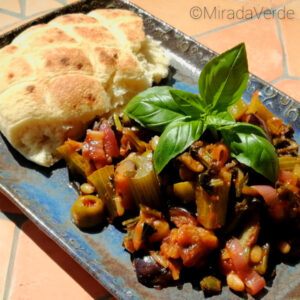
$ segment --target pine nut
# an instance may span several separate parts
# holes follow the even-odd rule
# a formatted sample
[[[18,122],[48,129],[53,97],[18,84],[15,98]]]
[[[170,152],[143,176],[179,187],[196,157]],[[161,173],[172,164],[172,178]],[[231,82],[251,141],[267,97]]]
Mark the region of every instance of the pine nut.
[[[84,194],[91,194],[95,192],[95,190],[94,186],[90,185],[92,184],[87,183],[83,183],[80,187],[81,192]]]
[[[240,292],[244,291],[245,287],[244,283],[243,282],[236,274],[232,273],[229,273],[226,278],[227,284],[229,287],[235,291]]]
[[[290,244],[289,243],[285,241],[281,241],[278,246],[280,251],[282,254],[286,254],[290,252],[291,248]]]
[[[250,261],[254,264],[256,264],[260,262],[262,258],[263,254],[263,251],[261,247],[257,245],[253,246],[250,252]]]

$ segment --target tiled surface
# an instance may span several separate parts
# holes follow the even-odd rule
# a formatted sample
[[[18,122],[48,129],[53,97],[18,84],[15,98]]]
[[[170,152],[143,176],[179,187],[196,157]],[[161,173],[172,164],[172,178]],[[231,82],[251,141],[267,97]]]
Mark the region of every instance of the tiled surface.
[[[8,220],[0,220],[0,274],[0,298],[2,299],[4,296],[6,281],[8,277],[8,273],[11,255],[12,251],[11,251],[13,244],[14,234],[16,227],[15,223]]]
[[[154,0],[149,1],[141,0],[133,0],[134,3],[163,20],[167,20],[169,24],[179,29],[185,33],[192,36],[206,33],[217,28],[221,28],[231,24],[235,24],[239,22],[237,19],[213,17],[208,16],[213,16],[214,8],[217,8],[216,3],[222,3],[222,9],[227,10],[231,9],[238,10],[243,8],[245,9],[250,9],[254,6],[245,3],[233,0],[219,1],[196,0],[184,1],[173,1],[172,4],[168,1]],[[253,10],[254,14],[261,11],[261,7],[255,4],[257,11]],[[218,10],[216,9],[216,16],[218,16]]]
[[[247,48],[251,72],[272,83],[279,89],[300,101],[300,0],[177,0],[173,1],[161,0],[131,0],[133,2],[186,33],[217,52],[221,52],[239,42],[244,41]],[[4,196],[0,193],[0,299],[8,300],[73,299],[79,300],[92,299],[113,299],[102,286],[98,283],[78,265],[53,242],[41,232]],[[74,1],[70,0],[0,0],[0,32],[5,31],[29,19]],[[191,17],[191,9],[195,6],[210,12],[215,8],[219,10],[225,10],[251,9],[257,17],[247,20],[243,19],[217,18],[199,18],[199,10],[194,11],[194,18]],[[278,17],[268,20],[257,14],[272,7],[277,12],[282,9],[295,11],[292,20],[282,19]]]
[[[102,286],[97,283],[90,275],[82,271],[81,267],[70,258],[46,236],[30,221],[26,221],[22,226],[20,231],[18,243],[15,256],[15,265],[12,272],[11,289],[11,299],[41,299],[45,300],[60,299],[68,300],[75,299],[81,299],[85,300],[99,298],[107,293]]]
[[[247,22],[238,24],[235,26],[231,27],[197,38],[197,40],[218,52],[222,52],[241,42],[245,41],[248,56],[249,68],[251,72],[269,82],[275,80],[283,75],[283,57],[282,48],[278,34],[276,30],[276,20],[259,20],[255,19]]]
[[[284,92],[300,101],[300,11],[300,0],[209,0],[200,0],[174,1],[170,2],[158,0],[147,1],[143,0],[131,0],[136,4],[169,23],[208,47],[219,53],[231,47],[240,42],[245,42],[249,60],[249,68],[252,73],[271,83]],[[269,12],[271,7],[274,13]],[[253,15],[251,19],[249,14]]]

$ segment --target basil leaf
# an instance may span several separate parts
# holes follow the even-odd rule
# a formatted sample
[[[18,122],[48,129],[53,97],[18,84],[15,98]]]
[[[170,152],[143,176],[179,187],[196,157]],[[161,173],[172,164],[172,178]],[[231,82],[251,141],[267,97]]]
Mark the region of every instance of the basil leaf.
[[[252,134],[254,134],[260,136],[264,138],[267,138],[265,133],[263,129],[255,125],[247,123],[239,122],[233,124],[224,126],[220,129],[226,130],[230,130],[237,133]]]
[[[236,124],[234,119],[230,113],[228,112],[220,112],[220,113],[209,115],[206,118],[206,123],[208,127],[215,130],[219,130],[221,129],[225,126],[235,125]]]
[[[199,95],[184,91],[176,89],[170,89],[170,93],[174,100],[180,107],[183,113],[194,118],[199,118],[205,111],[203,104],[205,104]]]
[[[170,160],[175,157],[182,152],[187,148],[195,141],[199,139],[205,129],[204,123],[200,120],[192,120],[189,118],[184,119],[176,121],[167,126],[161,136],[160,136],[158,144],[154,152],[154,167],[157,173],[160,173]]]
[[[174,100],[169,91],[172,87],[164,86],[159,87],[153,87],[146,90],[142,92],[137,95],[129,102],[125,108],[124,112],[131,118],[141,125],[150,129],[162,132],[166,126],[170,123],[175,120],[185,118],[185,115],[182,111],[179,106]]]
[[[244,43],[242,43],[214,58],[206,64],[201,73],[199,79],[199,90],[201,97],[205,100],[207,105],[211,103],[214,110],[221,111],[225,111],[228,107],[236,102],[241,97],[247,86],[249,74],[248,69],[247,57]]]
[[[276,181],[278,177],[279,164],[278,163],[278,158],[273,145],[269,143],[267,139],[262,136],[257,134],[257,131],[254,133],[249,132],[249,127],[248,129],[240,127],[237,127],[230,130],[221,130],[221,132],[225,142],[229,148],[232,156],[236,158],[239,162],[244,164],[252,168],[258,173],[262,175],[268,179],[272,182]]]

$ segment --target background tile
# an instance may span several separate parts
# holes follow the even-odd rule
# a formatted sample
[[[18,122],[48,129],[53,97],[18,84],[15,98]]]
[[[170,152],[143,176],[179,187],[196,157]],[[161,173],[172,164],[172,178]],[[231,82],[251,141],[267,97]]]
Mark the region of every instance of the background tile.
[[[10,0],[8,1],[1,1],[1,3],[0,8],[3,9],[8,10],[12,12],[19,13],[21,12],[20,1],[18,0]]]
[[[3,299],[4,295],[5,288],[8,271],[11,255],[14,236],[15,228],[16,228],[15,223],[9,220],[4,220],[0,219],[0,299]]]
[[[283,63],[282,48],[277,31],[276,23],[275,20],[255,19],[231,27],[197,38],[198,41],[219,53],[220,53],[228,49],[241,42],[245,42],[248,56],[249,70],[256,75],[267,81],[275,80],[283,75]]]
[[[70,257],[51,240],[36,227],[31,221],[27,221],[21,228],[16,254],[15,262],[12,275],[11,300],[51,300],[55,299],[72,300],[76,299],[85,300],[89,300],[99,298],[105,295],[109,298],[109,295],[103,287],[85,271]]]
[[[248,54],[250,71],[267,81],[271,82],[279,89],[300,101],[300,0],[175,0],[171,1],[163,0],[131,0],[136,4],[199,41],[217,52],[221,52],[240,42],[245,42]],[[114,299],[101,285],[96,281],[71,258],[29,221],[22,225],[26,219],[16,207],[4,196],[0,192],[0,300],[5,295],[5,300],[75,299],[81,300],[98,298],[104,300]],[[76,2],[76,0],[1,0],[0,5],[0,33],[33,19],[37,16],[66,4]],[[224,18],[199,18],[200,11],[194,10],[194,18],[191,17],[191,10],[195,5],[203,11],[204,7],[210,12],[214,9],[256,9],[258,13],[263,9],[274,7],[278,10],[283,8],[295,10],[294,20],[281,20],[277,18],[269,20],[257,17],[251,20],[243,20]]]

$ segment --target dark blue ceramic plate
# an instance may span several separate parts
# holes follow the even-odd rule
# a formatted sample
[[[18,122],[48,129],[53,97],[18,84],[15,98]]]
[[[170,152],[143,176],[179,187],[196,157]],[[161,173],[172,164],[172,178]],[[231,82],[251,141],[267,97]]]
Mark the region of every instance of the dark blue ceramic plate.
[[[159,291],[145,287],[138,282],[130,260],[129,254],[125,252],[122,246],[122,233],[112,226],[108,226],[100,232],[86,233],[79,230],[71,223],[69,214],[71,206],[77,196],[76,192],[69,183],[68,171],[62,162],[50,169],[40,167],[26,160],[21,156],[8,144],[4,138],[0,136],[0,186],[2,190],[17,206],[43,230],[99,281],[113,294],[120,299],[173,299],[204,299],[203,293],[195,289],[188,283],[179,288],[171,287]],[[134,11],[143,16],[147,33],[162,42],[172,59],[169,79],[165,83],[184,90],[197,92],[197,81],[200,71],[206,62],[213,57],[214,53],[173,28],[131,4],[120,0],[114,1],[85,1],[76,3],[42,17],[2,36],[0,40],[0,46],[5,46],[18,34],[26,28],[34,24],[47,22],[58,15],[75,12],[87,12],[93,9],[103,7],[113,7],[129,9]],[[281,93],[271,86],[251,75],[248,88],[244,95],[244,99],[248,101],[255,90],[259,90],[262,101],[276,114],[294,127],[296,131],[296,140],[300,144],[300,105],[289,97]],[[300,293],[300,265],[280,265],[277,269],[277,275],[271,287],[267,288],[261,295],[265,299],[289,299],[299,297]],[[238,299],[241,298],[224,287],[222,293],[211,299]]]

